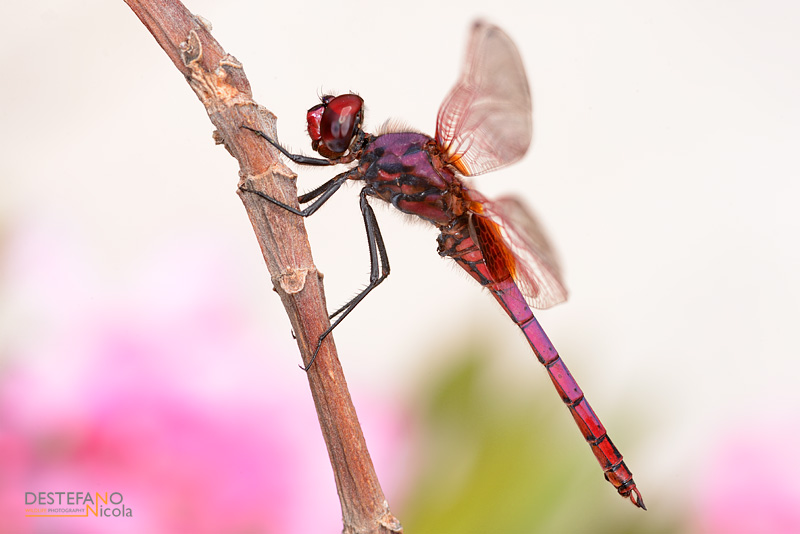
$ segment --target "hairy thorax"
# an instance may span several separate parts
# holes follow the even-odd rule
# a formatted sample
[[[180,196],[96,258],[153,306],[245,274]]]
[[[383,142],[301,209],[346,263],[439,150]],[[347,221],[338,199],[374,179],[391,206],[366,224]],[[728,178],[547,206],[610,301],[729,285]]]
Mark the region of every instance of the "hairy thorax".
[[[377,137],[368,144],[360,158],[359,173],[365,181],[370,195],[380,198],[406,213],[418,216],[441,228],[448,225],[469,211],[472,193],[456,175],[452,167],[445,162],[433,139],[421,133],[389,133]]]

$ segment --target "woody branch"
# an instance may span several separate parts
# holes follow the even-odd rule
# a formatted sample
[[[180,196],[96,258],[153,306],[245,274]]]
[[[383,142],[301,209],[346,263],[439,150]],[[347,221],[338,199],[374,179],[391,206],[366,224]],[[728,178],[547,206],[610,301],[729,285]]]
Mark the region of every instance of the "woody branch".
[[[274,115],[253,101],[250,86],[241,64],[212,37],[207,23],[189,12],[179,0],[125,0],[185,78],[204,106],[215,129],[214,136],[240,164],[240,186],[255,190],[294,206],[297,196],[294,174],[282,164],[276,151],[242,125],[263,131],[276,139]],[[402,532],[400,522],[391,514],[373,467],[332,339],[327,338],[307,376],[333,470],[342,510],[345,534]],[[319,336],[329,324],[321,277],[313,263],[303,219],[239,189],[239,194],[253,226],[275,288],[281,299],[292,324],[303,359],[307,362]]]

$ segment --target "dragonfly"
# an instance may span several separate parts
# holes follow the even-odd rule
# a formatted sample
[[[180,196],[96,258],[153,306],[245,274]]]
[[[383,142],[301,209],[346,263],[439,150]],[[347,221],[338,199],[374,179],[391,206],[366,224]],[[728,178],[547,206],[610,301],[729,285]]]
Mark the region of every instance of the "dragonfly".
[[[309,370],[325,338],[391,272],[386,248],[369,198],[381,199],[401,211],[432,223],[438,230],[438,255],[451,258],[482,286],[488,290],[522,332],[544,368],[602,468],[607,481],[639,508],[647,510],[631,473],[577,383],[530,309],[544,309],[566,300],[567,295],[557,258],[539,223],[522,202],[511,196],[491,201],[467,185],[462,177],[479,175],[516,162],[526,153],[532,139],[532,108],[530,90],[520,54],[510,37],[498,27],[480,20],[473,25],[461,76],[439,109],[435,137],[409,131],[388,131],[372,135],[362,130],[364,100],[356,94],[326,95],[307,112],[307,125],[313,148],[322,158],[291,153],[262,131],[242,125],[267,141],[289,159],[300,165],[349,165],[349,168],[315,189],[298,197],[299,209],[253,189],[244,189],[303,218],[314,214],[345,182],[361,181],[360,206],[368,238],[370,257],[370,281],[361,292],[331,315],[332,325],[320,335],[315,351],[305,369]]]

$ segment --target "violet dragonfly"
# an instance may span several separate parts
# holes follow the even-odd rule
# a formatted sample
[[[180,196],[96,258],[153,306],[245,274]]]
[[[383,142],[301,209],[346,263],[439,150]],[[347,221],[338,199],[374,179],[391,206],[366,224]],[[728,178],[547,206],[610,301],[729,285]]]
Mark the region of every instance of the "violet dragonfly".
[[[513,42],[500,28],[479,21],[473,26],[463,72],[438,112],[435,138],[416,132],[390,131],[374,135],[362,131],[363,101],[358,95],[322,96],[322,102],[307,111],[308,132],[314,148],[323,158],[292,154],[262,132],[246,127],[261,136],[295,163],[309,165],[333,165],[356,163],[324,184],[297,199],[303,209],[295,208],[257,191],[247,190],[301,217],[313,214],[348,180],[364,181],[359,200],[369,242],[371,270],[369,284],[352,300],[330,315],[334,322],[320,337],[307,370],[312,364],[325,338],[390,272],[389,260],[374,212],[368,202],[368,196],[384,200],[401,211],[422,218],[438,228],[438,255],[452,258],[483,287],[487,288],[523,333],[548,374],[602,468],[606,479],[625,497],[642,509],[646,509],[629,469],[579,387],[529,307],[546,308],[566,300],[567,294],[553,250],[538,224],[522,203],[512,197],[489,201],[465,183],[461,177],[478,175],[518,161],[527,151],[532,137],[532,109],[530,92],[522,61]]]

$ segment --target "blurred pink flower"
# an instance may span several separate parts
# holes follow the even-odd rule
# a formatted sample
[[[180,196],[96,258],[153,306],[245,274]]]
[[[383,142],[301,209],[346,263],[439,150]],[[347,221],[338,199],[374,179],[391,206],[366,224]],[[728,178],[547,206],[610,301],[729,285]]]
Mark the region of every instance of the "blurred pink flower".
[[[5,286],[20,315],[11,348],[3,347],[0,371],[0,532],[264,532],[335,532],[341,530],[341,515],[332,474],[304,375],[296,367],[299,357],[282,317],[272,342],[263,333],[269,326],[252,324],[239,297],[247,289],[213,245],[172,246],[135,273],[134,283],[112,285],[127,287],[129,291],[108,290],[89,269],[78,244],[52,230],[18,236],[6,253]],[[401,483],[407,420],[387,406],[370,402],[357,406],[387,495]],[[56,492],[60,491],[120,492],[131,518],[25,518],[25,492]]]
[[[793,424],[769,423],[764,421],[740,422],[738,427],[747,429],[732,432],[719,441],[707,460],[706,468],[694,482],[697,486],[697,532],[708,534],[794,534],[800,532],[800,461],[798,457],[798,420]],[[795,414],[786,418],[784,423],[788,422]]]

